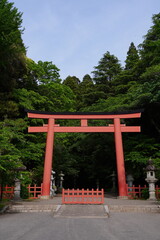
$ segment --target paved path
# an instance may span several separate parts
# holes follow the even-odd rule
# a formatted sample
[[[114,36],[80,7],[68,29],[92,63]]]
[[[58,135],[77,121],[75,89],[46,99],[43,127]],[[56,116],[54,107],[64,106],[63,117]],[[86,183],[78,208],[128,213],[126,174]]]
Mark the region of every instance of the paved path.
[[[160,214],[132,213],[114,213],[108,218],[89,218],[59,217],[55,217],[53,213],[16,213],[10,214],[0,215],[0,240],[67,240],[132,240],[159,240],[160,238],[159,221],[160,223]]]
[[[54,214],[54,217],[63,217],[80,218],[103,218],[108,217],[108,215],[104,205],[62,205],[58,211]]]

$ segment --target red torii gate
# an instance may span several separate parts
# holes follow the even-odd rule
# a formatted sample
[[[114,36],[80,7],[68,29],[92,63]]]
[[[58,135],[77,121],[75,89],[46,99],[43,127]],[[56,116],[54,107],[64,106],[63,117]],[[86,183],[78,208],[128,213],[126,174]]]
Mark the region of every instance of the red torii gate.
[[[43,181],[42,198],[50,198],[50,184],[52,165],[53,150],[54,138],[54,133],[59,132],[114,132],[115,140],[116,157],[117,167],[118,182],[119,194],[119,198],[123,198],[127,197],[126,180],[125,171],[124,158],[122,138],[122,132],[140,132],[140,126],[126,126],[125,124],[121,124],[120,121],[121,119],[132,118],[140,118],[141,112],[134,111],[125,113],[116,113],[94,112],[90,113],[70,112],[66,113],[46,112],[42,112],[31,110],[27,110],[29,118],[35,118],[48,119],[48,124],[44,124],[43,126],[37,127],[38,126],[28,128],[28,132],[46,132],[47,134],[46,147],[44,167]],[[81,126],[60,126],[59,124],[55,124],[56,119],[80,119]],[[108,126],[88,126],[88,120],[90,120],[101,119],[113,119],[113,124],[109,124]]]

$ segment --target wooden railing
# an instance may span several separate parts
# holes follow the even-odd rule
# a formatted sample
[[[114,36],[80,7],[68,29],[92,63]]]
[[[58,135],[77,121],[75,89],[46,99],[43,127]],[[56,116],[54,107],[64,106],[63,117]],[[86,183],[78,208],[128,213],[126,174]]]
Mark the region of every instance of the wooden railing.
[[[140,199],[144,198],[145,194],[147,195],[147,191],[149,191],[148,188],[148,186],[144,185],[143,187],[139,185],[138,186],[132,185],[134,186],[130,187],[127,184],[127,189],[128,197],[131,199]],[[160,199],[160,189],[157,184],[155,188],[156,198],[159,199]]]
[[[2,195],[2,199],[12,199],[14,196],[14,186],[9,186],[7,185],[2,188],[1,184],[0,187],[0,195]]]
[[[35,183],[34,186],[29,185],[27,188],[28,188],[29,198],[30,199],[35,199],[39,198],[42,194],[42,183],[41,186],[37,186]]]
[[[138,198],[141,199],[142,198],[142,194],[144,189],[147,189],[147,187],[145,184],[142,188],[140,185],[136,186],[134,185],[131,187],[130,188],[127,184],[127,187],[128,197],[132,199],[134,198],[134,199]]]
[[[63,189],[62,192],[62,203],[65,204],[103,204],[104,202],[104,190],[96,190],[92,190],[86,189],[88,190],[81,189],[83,190],[75,189]],[[134,186],[130,187],[127,184],[127,193],[129,198],[132,199],[142,199],[144,194],[145,189],[146,191],[148,190],[148,186],[144,185],[143,187],[139,185],[139,186],[132,185]],[[42,183],[40,187],[35,184],[34,186],[29,185],[27,188],[28,189],[29,199],[36,199],[42,195]],[[12,199],[14,196],[14,186],[9,186],[7,185],[2,188],[0,184],[0,196],[1,194],[3,199]],[[160,200],[160,186],[159,188],[157,184],[155,188],[156,198]]]
[[[83,190],[75,189],[63,189],[62,192],[62,203],[65,204],[103,204],[104,202],[104,190],[98,190],[91,189],[93,190],[86,189],[88,190],[81,189]]]
[[[156,198],[159,199],[160,199],[160,186],[159,188],[157,184],[155,189],[156,191]]]

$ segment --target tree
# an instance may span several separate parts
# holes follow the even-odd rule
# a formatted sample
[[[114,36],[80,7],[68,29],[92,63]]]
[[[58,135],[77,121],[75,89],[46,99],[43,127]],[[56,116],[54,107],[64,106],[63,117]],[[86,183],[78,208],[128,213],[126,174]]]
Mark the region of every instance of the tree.
[[[0,86],[1,84],[0,92],[8,92],[12,90],[16,85],[23,75],[23,74],[25,70],[25,56],[26,52],[25,47],[22,40],[21,35],[23,33],[22,24],[22,13],[18,12],[18,9],[13,6],[13,3],[10,3],[6,0],[1,0],[0,3]]]
[[[66,86],[64,86],[61,84],[56,83],[52,82],[54,83],[40,85],[38,88],[38,91],[28,90],[24,88],[20,89],[15,89],[13,95],[16,103],[19,108],[19,112],[23,117],[24,115],[24,109],[30,109],[34,110],[55,112],[62,111],[73,111],[74,109],[74,95],[72,91]]]
[[[31,59],[26,57],[26,71],[22,78],[21,77],[21,81],[19,81],[18,88],[24,88],[29,90],[33,90],[36,91],[37,89],[38,84],[38,80],[40,77],[42,70],[40,66],[38,66],[38,64]]]
[[[119,64],[119,60],[113,55],[112,55],[108,52],[103,55],[103,58],[101,58],[98,64],[98,66],[95,66],[95,71],[91,72],[94,74],[93,81],[97,84],[102,84],[107,85],[112,81],[115,76],[121,72],[121,65]]]
[[[82,82],[79,85],[80,94],[80,98],[79,103],[80,101],[79,108],[82,108],[90,105],[94,103],[97,99],[95,99],[96,97],[95,90],[95,86],[91,77],[89,76],[91,75],[86,74],[83,78]]]
[[[60,83],[61,79],[60,81],[59,69],[56,66],[56,65],[51,62],[45,61],[46,62],[38,61],[38,67],[41,69],[41,73],[40,71],[38,82],[41,83],[45,84],[49,83],[54,82]]]
[[[91,72],[93,73],[93,81],[95,82],[96,88],[96,92],[99,92],[99,99],[101,99],[108,98],[113,92],[112,87],[112,83],[114,79],[121,71],[121,65],[119,64],[119,60],[113,55],[112,55],[108,52],[103,55],[103,58],[100,59],[98,66],[95,66],[95,71]]]
[[[45,61],[46,62],[38,61],[38,63],[34,62],[33,60],[26,57],[26,72],[23,76],[23,77],[19,83],[18,87],[21,88],[25,88],[29,90],[33,90],[37,91],[38,85],[44,84],[48,84],[54,82],[56,83],[60,83],[61,81],[59,73],[60,70],[56,67],[56,65],[51,62]]]
[[[153,23],[153,25],[149,30],[145,36],[144,39],[143,43],[139,45],[141,58],[142,62],[144,67],[149,67],[153,65],[160,64],[160,13],[153,15],[152,19]]]
[[[117,96],[117,94],[123,94],[127,93],[127,92],[130,87],[130,83],[136,81],[138,81],[139,77],[137,71],[137,67],[139,63],[139,57],[138,52],[133,42],[132,42],[129,47],[129,49],[127,53],[127,56],[125,62],[126,64],[124,69],[114,78],[113,82],[113,86],[112,88],[114,92],[115,96]]]
[[[126,65],[125,66],[125,70],[133,70],[133,67],[134,69],[136,64],[139,60],[139,57],[138,52],[133,42],[130,44],[130,45],[129,49],[127,53],[127,57],[125,61]]]
[[[14,99],[13,101],[13,96],[12,92],[7,92],[9,93],[4,92],[0,92],[0,120],[4,120],[6,118],[14,118],[18,116],[19,114],[19,107],[17,103],[16,103]]]
[[[39,94],[44,97],[45,97],[45,111],[57,112],[73,111],[75,107],[75,96],[72,90],[68,87],[62,84],[52,82],[48,84],[41,84],[39,87]]]
[[[63,81],[63,85],[65,85],[69,87],[73,92],[75,96],[76,105],[74,106],[76,106],[76,110],[80,109],[79,108],[80,98],[81,100],[80,93],[80,80],[75,76],[69,76]]]
[[[64,85],[66,85],[72,89],[72,90],[76,95],[79,94],[79,88],[80,80],[75,76],[68,76],[63,82]]]
[[[1,143],[0,148],[0,175],[1,180],[8,182],[14,177],[15,170],[18,166],[19,167],[23,166],[22,159],[21,160],[22,154],[22,149],[20,149],[15,145],[21,143],[25,140],[24,139],[22,132],[23,132],[26,125],[22,119],[19,119],[15,121],[6,119],[5,121],[1,122],[0,123],[0,139]]]

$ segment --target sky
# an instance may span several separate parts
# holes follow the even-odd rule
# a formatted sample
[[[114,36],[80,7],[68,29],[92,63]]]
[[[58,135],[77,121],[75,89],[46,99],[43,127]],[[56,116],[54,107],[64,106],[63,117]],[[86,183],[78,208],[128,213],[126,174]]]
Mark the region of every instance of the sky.
[[[18,8],[18,11],[23,13],[22,17],[23,21],[22,25],[25,29],[22,36],[24,43],[27,48],[27,57],[30,58],[36,62],[40,61],[51,61],[61,70],[59,71],[62,81],[68,76],[75,76],[82,80],[85,74],[90,74],[92,78],[91,72],[94,71],[94,66],[97,66],[99,61],[107,51],[114,55],[119,59],[119,60],[123,67],[131,41],[135,43],[136,48],[142,42],[144,36],[152,25],[152,15],[160,12],[160,0],[44,0],[9,0],[9,2],[14,2],[14,6]]]

